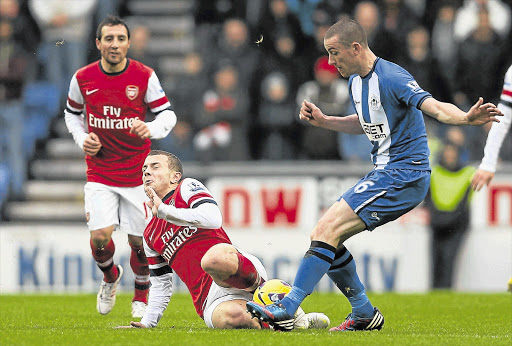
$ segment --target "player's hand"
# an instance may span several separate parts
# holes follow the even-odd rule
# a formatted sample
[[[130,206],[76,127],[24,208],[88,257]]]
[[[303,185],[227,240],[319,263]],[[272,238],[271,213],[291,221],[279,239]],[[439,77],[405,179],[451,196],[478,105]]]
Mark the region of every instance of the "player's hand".
[[[471,187],[476,191],[480,191],[480,190],[484,185],[488,185],[493,178],[494,177],[494,173],[480,169],[478,169],[474,175],[472,180],[471,183]]]
[[[101,148],[102,146],[98,136],[94,133],[92,132],[88,134],[88,135],[85,139],[83,144],[83,150],[85,154],[91,156],[95,156]]]
[[[496,118],[504,115],[495,105],[491,103],[487,103],[483,104],[483,98],[480,97],[478,101],[474,104],[468,112],[467,115],[468,125],[482,125],[489,122],[500,122],[499,118]]]
[[[131,321],[129,326],[118,326],[113,328],[116,329],[124,329],[137,328],[141,329],[144,328],[148,328],[145,325],[139,322],[137,322]]]
[[[301,107],[299,113],[299,119],[302,120],[306,121],[315,126],[320,126],[320,124],[325,117],[325,116],[319,108],[313,103],[306,100],[304,100],[301,105]]]
[[[146,123],[140,120],[136,119],[135,119],[132,124],[130,131],[131,134],[134,134],[142,139],[146,139],[150,137],[150,132],[149,128]]]
[[[151,187],[146,186],[145,188],[145,192],[149,199],[149,202],[146,204],[151,208],[153,216],[157,216],[158,211],[158,207],[162,204],[162,201]]]

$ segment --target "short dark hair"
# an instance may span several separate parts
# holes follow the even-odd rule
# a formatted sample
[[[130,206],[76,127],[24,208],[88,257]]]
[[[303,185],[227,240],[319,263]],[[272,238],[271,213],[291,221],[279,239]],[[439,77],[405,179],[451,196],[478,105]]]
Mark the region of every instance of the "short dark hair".
[[[353,42],[357,42],[365,48],[368,48],[367,36],[364,30],[359,23],[354,20],[350,19],[341,19],[330,27],[325,34],[325,38],[329,38],[335,36],[337,37],[340,43],[346,47],[349,47]]]
[[[166,156],[168,160],[168,168],[175,171],[180,172],[183,176],[183,167],[182,163],[178,157],[173,154],[163,150],[151,150],[148,154],[147,156],[151,156],[162,155]]]
[[[99,24],[96,33],[96,38],[101,41],[102,29],[105,26],[111,26],[122,25],[126,28],[127,32],[127,36],[129,40],[130,38],[130,31],[127,24],[126,23],[123,19],[118,16],[109,15]]]

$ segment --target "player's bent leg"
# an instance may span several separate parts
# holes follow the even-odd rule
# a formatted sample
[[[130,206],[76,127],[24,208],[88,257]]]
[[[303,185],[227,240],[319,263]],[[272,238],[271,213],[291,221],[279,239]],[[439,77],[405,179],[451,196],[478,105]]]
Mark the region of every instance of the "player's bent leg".
[[[113,258],[115,251],[115,245],[111,237],[112,233],[115,229],[114,225],[108,227],[92,231],[91,232],[90,244],[93,256],[98,266],[103,273],[104,274],[97,297],[97,311],[102,314],[107,314],[111,311],[115,304],[116,290],[123,272],[122,267],[114,264]]]
[[[315,240],[322,241],[336,247],[352,236],[365,230],[366,226],[362,219],[355,213],[345,200],[342,199],[334,203],[320,219],[311,234],[311,240]]]
[[[128,241],[131,248],[130,265],[134,274],[135,281],[134,286],[134,296],[132,300],[132,317],[137,318],[142,318],[145,312],[147,305],[148,293],[150,285],[150,277],[148,261],[145,255],[142,242],[142,237],[132,235],[128,235]]]
[[[226,243],[218,244],[211,247],[203,256],[201,260],[201,266],[214,280],[219,285],[226,279],[232,275],[235,274],[238,268],[238,259],[237,254],[238,252],[234,246]],[[225,287],[228,285],[220,285]]]
[[[231,300],[220,303],[213,312],[212,319],[214,328],[225,329],[260,329],[261,326],[258,320],[252,318],[245,308],[246,300],[236,299],[238,300]]]
[[[213,279],[220,287],[232,287],[242,289],[249,292],[253,292],[261,283],[263,279],[254,264],[231,244],[216,244],[208,250],[201,260],[201,266]]]

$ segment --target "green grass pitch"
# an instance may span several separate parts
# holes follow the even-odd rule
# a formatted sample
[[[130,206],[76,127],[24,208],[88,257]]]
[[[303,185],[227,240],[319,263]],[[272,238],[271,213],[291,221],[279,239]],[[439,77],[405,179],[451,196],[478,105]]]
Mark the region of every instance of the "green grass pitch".
[[[380,308],[385,318],[385,325],[381,331],[362,332],[331,333],[326,330],[314,330],[283,332],[244,330],[212,330],[207,328],[204,323],[196,314],[188,294],[175,294],[158,327],[154,329],[114,329],[115,326],[126,325],[130,322],[130,295],[126,293],[118,295],[115,308],[109,315],[103,316],[97,313],[95,308],[96,298],[95,294],[69,295],[42,295],[36,294],[14,295],[0,295],[0,345],[196,345],[309,345],[491,345],[512,345],[512,297],[511,293],[485,294],[471,294],[440,291],[426,294],[397,294],[393,293],[369,294],[373,303]],[[325,312],[331,318],[331,326],[341,323],[349,311],[349,306],[344,297],[338,294],[326,294],[314,293],[301,305],[306,312],[319,311]]]

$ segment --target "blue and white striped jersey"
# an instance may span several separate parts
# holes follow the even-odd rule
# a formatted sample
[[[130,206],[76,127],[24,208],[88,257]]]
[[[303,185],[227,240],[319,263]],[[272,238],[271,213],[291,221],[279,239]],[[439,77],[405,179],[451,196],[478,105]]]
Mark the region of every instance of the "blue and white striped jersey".
[[[430,170],[429,161],[429,151],[425,126],[423,115],[419,108],[425,99],[432,95],[423,90],[409,73],[401,67],[383,59],[377,58],[371,71],[364,78],[357,75],[352,75],[349,80],[350,95],[362,127],[373,146],[371,156],[374,164],[379,168],[404,168],[418,170]]]

